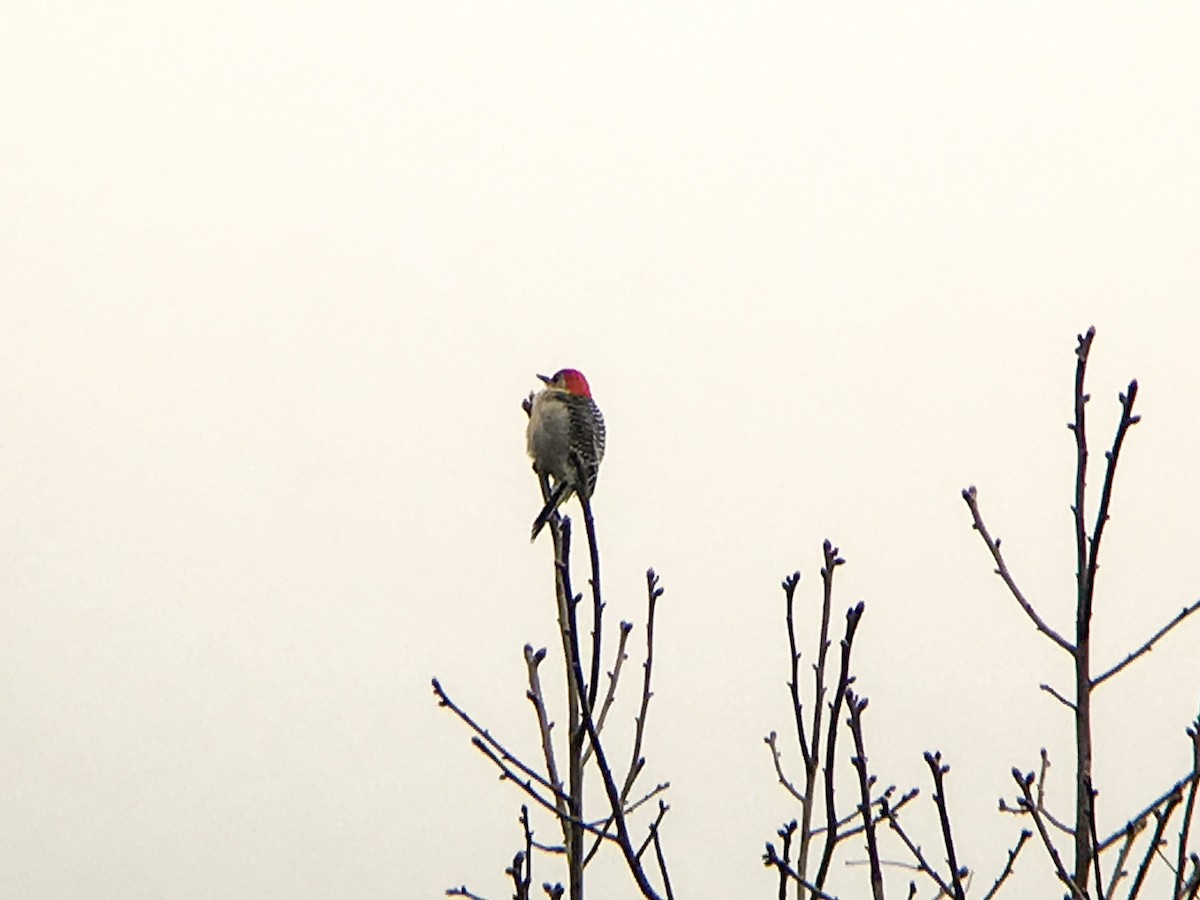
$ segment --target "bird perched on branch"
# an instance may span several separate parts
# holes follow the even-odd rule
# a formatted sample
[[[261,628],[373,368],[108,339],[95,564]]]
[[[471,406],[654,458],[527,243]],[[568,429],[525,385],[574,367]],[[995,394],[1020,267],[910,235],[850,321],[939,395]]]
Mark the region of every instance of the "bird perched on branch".
[[[527,448],[540,479],[553,479],[548,500],[533,524],[531,540],[535,539],[557,508],[577,492],[583,501],[591,500],[605,448],[605,426],[602,414],[592,398],[588,382],[582,373],[574,369],[561,369],[552,376],[537,375],[547,386],[534,397],[528,407]]]

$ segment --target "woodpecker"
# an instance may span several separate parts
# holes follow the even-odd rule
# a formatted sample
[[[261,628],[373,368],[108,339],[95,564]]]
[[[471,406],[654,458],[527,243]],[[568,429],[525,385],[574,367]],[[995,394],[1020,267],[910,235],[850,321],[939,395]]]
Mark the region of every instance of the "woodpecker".
[[[548,500],[532,526],[531,541],[535,539],[556,509],[577,492],[583,500],[591,499],[605,448],[605,425],[601,412],[592,398],[588,383],[583,374],[574,369],[562,369],[551,376],[537,375],[547,387],[533,397],[527,430],[527,447],[535,470],[541,478],[553,478],[553,486]]]

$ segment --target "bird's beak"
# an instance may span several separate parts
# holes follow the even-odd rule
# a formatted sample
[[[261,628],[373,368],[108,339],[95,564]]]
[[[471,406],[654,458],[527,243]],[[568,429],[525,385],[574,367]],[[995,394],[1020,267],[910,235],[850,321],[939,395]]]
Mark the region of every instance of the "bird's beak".
[[[553,381],[552,377],[540,374],[539,373],[536,377],[540,379],[543,383],[549,384]]]

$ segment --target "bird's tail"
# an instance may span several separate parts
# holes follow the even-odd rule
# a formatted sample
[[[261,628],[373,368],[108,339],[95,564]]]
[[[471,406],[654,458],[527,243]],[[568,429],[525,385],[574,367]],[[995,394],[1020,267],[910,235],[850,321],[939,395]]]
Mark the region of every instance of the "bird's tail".
[[[553,515],[558,507],[569,498],[572,489],[570,481],[562,480],[556,484],[545,505],[534,521],[531,532],[531,542],[535,540],[545,525]]]

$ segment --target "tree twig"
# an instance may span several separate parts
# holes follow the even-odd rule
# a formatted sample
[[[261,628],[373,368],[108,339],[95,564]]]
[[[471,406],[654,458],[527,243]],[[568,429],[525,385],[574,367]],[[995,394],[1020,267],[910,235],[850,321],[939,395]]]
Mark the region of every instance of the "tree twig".
[[[596,762],[612,813],[617,833],[616,837],[630,872],[646,900],[659,900],[659,895],[650,883],[632,845],[624,812],[622,798],[618,791],[604,750],[598,735],[586,691],[581,690],[579,694],[581,721],[594,750]],[[583,684],[583,678],[575,611],[578,605],[571,603],[569,607],[570,662],[575,671],[576,683]],[[569,529],[564,528],[564,544],[568,543]],[[646,696],[643,705],[643,715],[648,700]],[[647,687],[648,691],[649,668],[647,664]],[[586,510],[588,500],[582,499]],[[652,571],[647,578],[653,578]]]
[[[480,726],[468,713],[452,701],[441,685],[438,679],[434,677],[432,684],[435,695],[438,699],[439,705],[449,709],[473,731],[479,736],[472,741],[484,746],[489,746],[494,749],[499,758],[514,765],[526,776],[553,793],[556,797],[561,796],[561,791],[539,773],[530,767],[509,751],[485,729]]]
[[[658,599],[664,594],[657,575],[652,568],[646,571],[647,594],[646,655],[643,665],[644,672],[641,705],[635,720],[635,731],[630,766],[621,793],[622,802],[626,799],[645,762],[641,752],[649,703],[653,693],[651,688],[653,661],[655,616]]]
[[[983,900],[992,900],[996,896],[1006,879],[1012,874],[1016,859],[1028,840],[1033,835],[1029,829],[1022,829],[1016,844],[1012,849],[1008,851],[1007,860],[1004,868],[988,893],[984,895]]]
[[[469,900],[487,900],[485,898],[472,892],[464,885],[463,886],[447,889],[444,896],[459,897],[463,897]]]
[[[819,885],[824,885],[836,844],[836,825],[837,819],[834,787],[836,762],[835,749],[840,706],[852,681],[849,672],[850,659],[854,636],[864,611],[865,605],[861,602],[847,611],[845,635],[841,641],[841,662],[838,683],[831,705],[831,712],[826,745],[825,773],[825,806],[827,822],[826,840],[815,881]]]
[[[874,807],[879,807],[880,811],[874,815],[874,822],[877,824],[886,818],[882,811],[884,802],[888,803],[893,814],[897,813],[920,794],[919,788],[913,788],[906,792],[895,804],[891,804],[890,796],[895,792],[895,786],[889,786],[882,795],[872,801]],[[837,843],[863,832],[865,827],[860,823],[837,833]],[[853,812],[848,814],[837,823],[839,828],[860,817],[857,808]],[[814,830],[814,833],[821,833],[825,831],[824,826]]]
[[[1116,887],[1119,883],[1128,873],[1125,867],[1134,842],[1146,827],[1145,818],[1127,825],[1125,839],[1118,854],[1107,889],[1109,897],[1115,898]],[[1098,849],[1096,853],[1098,859],[1100,854]]]
[[[539,666],[546,656],[546,650],[543,648],[535,652],[530,644],[525,644],[524,651],[530,688],[526,695],[534,707],[542,743],[543,753],[547,768],[548,781],[553,785],[555,793],[555,802],[564,834],[564,842],[569,840],[567,819],[569,812],[557,767],[551,735],[553,724],[549,720],[546,709],[539,676]]]
[[[933,799],[938,812],[947,858],[951,873],[952,896],[957,900],[966,900],[961,880],[961,873],[957,862],[949,816],[946,804],[944,786],[944,777],[950,767],[942,764],[940,752],[931,753],[925,752],[924,758],[931,772],[935,787]]]
[[[1023,775],[1015,766],[1011,773],[1022,792],[1023,800],[1019,801],[1028,809],[1043,844],[1054,866],[1058,878],[1068,889],[1075,900],[1089,900],[1085,894],[1067,872],[1059,854],[1050,838],[1040,813],[1032,796],[1031,788],[1034,778],[1033,774]]]
[[[1044,692],[1049,694],[1069,709],[1075,712],[1076,708],[1076,704],[1067,699],[1052,686],[1047,683],[1042,683],[1039,687]]]
[[[1094,849],[1098,843],[1098,838],[1095,821],[1095,805],[1096,793],[1089,776],[1087,784],[1089,794],[1088,811],[1088,832],[1092,850],[1091,852],[1096,883],[1097,900],[1106,900],[1103,887],[1103,881],[1100,866],[1099,853]]]
[[[1127,655],[1123,660],[1092,680],[1093,688],[1098,686],[1121,671],[1137,659],[1151,651],[1155,643],[1200,608],[1200,598],[1188,606],[1183,608],[1175,617],[1160,629],[1136,650]]]
[[[823,543],[821,622],[819,631],[816,663],[813,667],[814,683],[814,698],[811,728],[811,749],[805,756],[805,789],[802,803],[800,845],[797,857],[797,869],[803,875],[807,875],[813,837],[819,829],[813,829],[812,824],[816,801],[816,786],[820,765],[820,748],[823,715],[827,688],[826,681],[834,576],[837,568],[845,563],[838,550],[827,538]],[[798,684],[798,656],[792,631],[792,601],[789,593],[788,608],[789,639],[792,650],[792,683]],[[826,850],[830,851],[838,840],[836,815],[827,816]],[[803,752],[803,722],[798,704],[798,694],[794,693],[794,702],[797,726]],[[826,799],[832,796],[832,784],[826,781]],[[830,733],[836,730],[836,713],[830,723]],[[803,886],[797,890],[798,900],[803,900]],[[823,874],[817,880],[823,884]],[[798,571],[794,577],[799,580]],[[832,758],[827,754],[827,762]]]
[[[1002,579],[1017,602],[1039,631],[1069,653],[1074,653],[1074,647],[1058,632],[1046,623],[1027,599],[1015,582],[1000,551],[1000,540],[992,538],[983,521],[977,502],[977,489],[972,485],[962,491],[962,495],[971,513],[973,520],[973,528],[979,532],[996,564],[996,572]]]
[[[1197,773],[1193,772],[1176,781],[1173,785],[1133,816],[1129,821],[1133,822],[1148,816],[1165,803],[1173,798],[1175,803],[1182,799],[1182,792],[1195,778]],[[1126,833],[1127,825],[1100,842],[1097,850],[1102,851],[1107,849]]]
[[[627,659],[626,645],[633,626],[631,622],[623,621],[619,625],[618,645],[613,668],[609,673],[609,684],[598,715],[596,723],[598,733],[602,733],[604,724],[615,699],[615,695],[624,661]],[[591,745],[585,751],[583,761],[585,766],[591,756]]]
[[[667,900],[674,900],[674,896],[661,843],[659,825],[668,808],[664,803],[660,800],[660,813],[658,818],[650,824],[649,829],[655,851],[656,859],[663,882]]]
[[[566,672],[568,716],[568,800],[571,822],[566,843],[568,870],[569,898],[577,900],[583,896],[583,871],[585,864],[583,849],[584,834],[579,824],[583,816],[583,756],[585,737],[582,721],[581,702],[585,694],[581,665],[576,665],[578,653],[578,636],[576,630],[576,610],[579,599],[573,592],[570,573],[571,519],[556,513],[550,522],[555,554],[556,586],[556,599]]]
[[[779,783],[798,801],[803,804],[806,799],[786,776],[782,768],[781,754],[777,745],[777,734],[773,730],[764,740],[771,752],[775,769]]]
[[[803,719],[803,707],[800,695],[799,676],[799,663],[802,655],[797,646],[794,618],[794,606],[795,592],[801,578],[801,573],[797,571],[783,581],[782,585],[785,592],[786,604],[786,624],[789,647],[791,677],[788,684],[791,696],[797,736],[806,770],[813,768],[814,758],[813,752],[809,747]],[[793,794],[803,802],[803,797],[792,788]],[[819,707],[822,698],[818,697],[816,701]]]
[[[839,900],[836,896],[827,893],[805,879],[794,869],[778,856],[773,844],[768,841],[763,859],[764,865],[769,867],[773,866],[784,876],[793,880],[811,893],[814,900]]]
[[[848,686],[845,691],[849,715],[848,721],[855,747],[855,753],[851,760],[857,774],[861,800],[859,806],[866,837],[872,892],[875,900],[884,900],[884,892],[881,867],[874,821],[871,811],[870,789],[874,780],[868,773],[861,718],[868,704],[868,699],[859,697]]]
[[[1140,864],[1133,883],[1127,896],[1127,900],[1133,900],[1137,898],[1154,856],[1163,844],[1163,835],[1172,814],[1182,800],[1182,789],[1177,785],[1174,792],[1166,797],[1165,807],[1160,811],[1156,808],[1158,804],[1153,808],[1153,814],[1157,820],[1153,835]]]
[[[604,604],[601,598],[599,552],[594,523],[589,499],[580,497],[588,541],[591,569],[590,585],[592,589],[593,605],[593,636],[590,676],[587,688],[589,708],[595,709],[599,680],[602,637],[602,619]],[[576,454],[577,471],[586,471]]]
[[[885,806],[884,815],[893,831],[898,835],[902,842],[916,861],[918,871],[922,872],[937,884],[940,892],[938,896],[954,896],[951,888],[925,857],[920,847],[909,836],[900,824],[890,808]]]
[[[1196,805],[1197,787],[1200,780],[1195,777],[1195,773],[1200,772],[1200,715],[1186,731],[1191,740],[1193,753],[1193,777],[1185,804],[1179,836],[1174,892],[1171,897],[1179,897],[1184,887],[1184,875],[1190,826]]]

